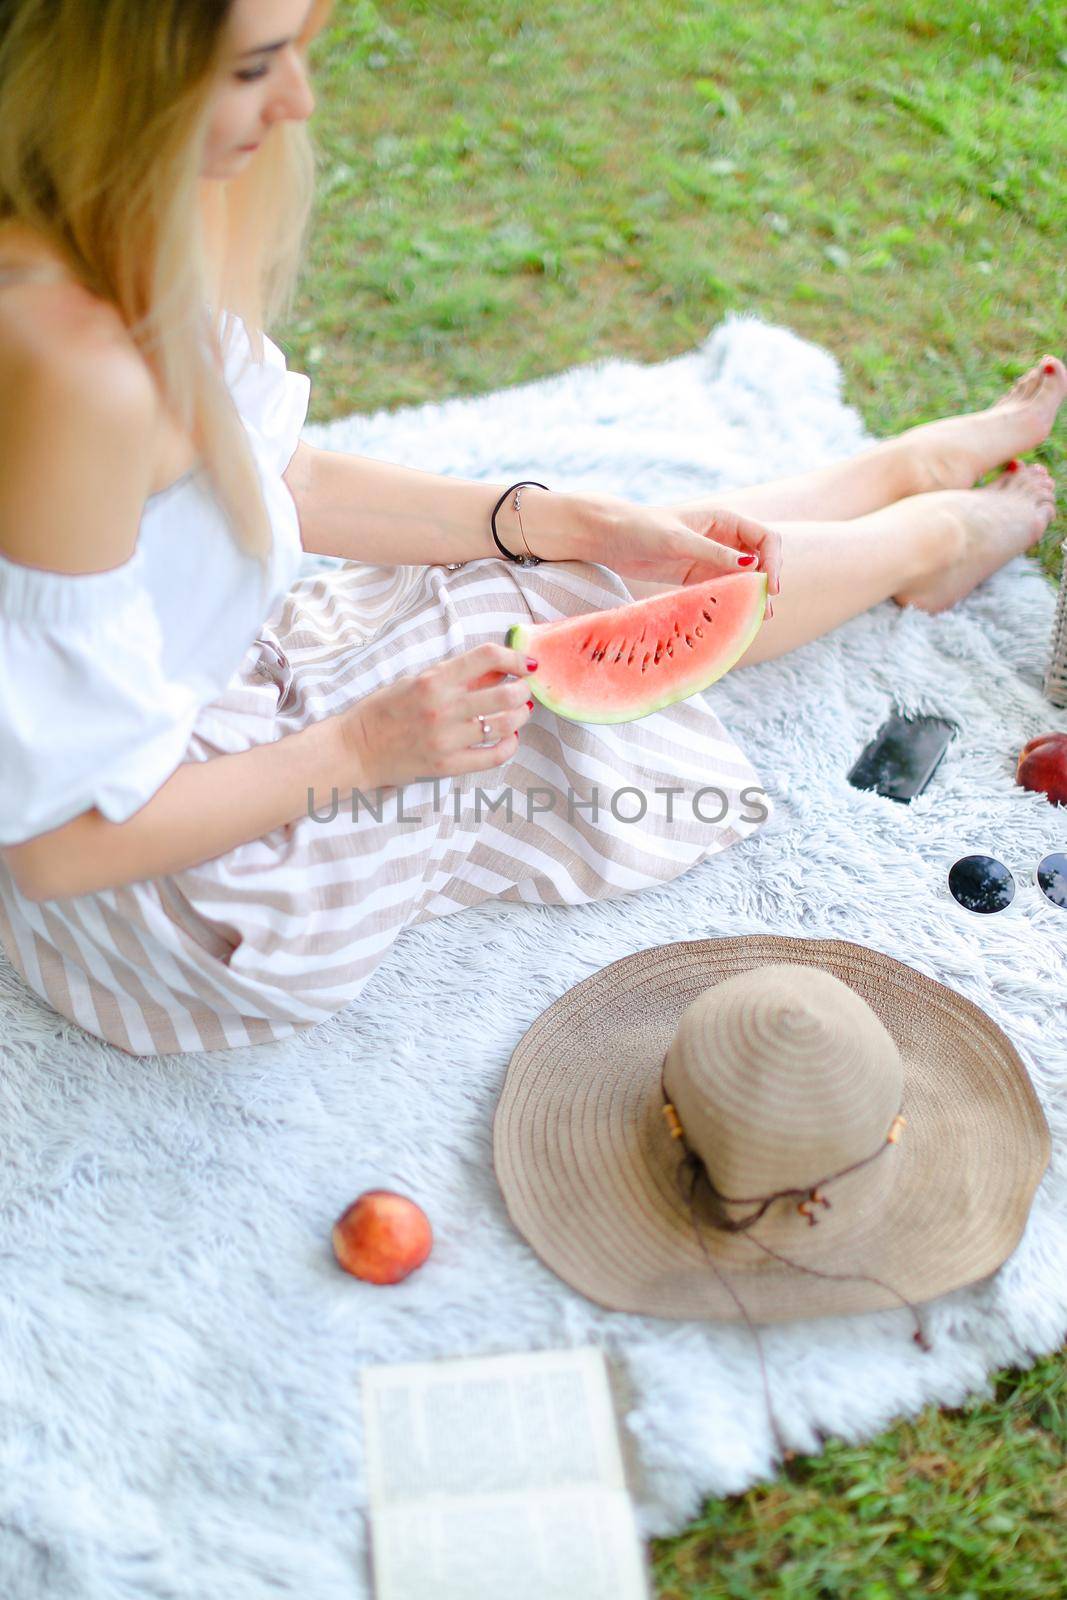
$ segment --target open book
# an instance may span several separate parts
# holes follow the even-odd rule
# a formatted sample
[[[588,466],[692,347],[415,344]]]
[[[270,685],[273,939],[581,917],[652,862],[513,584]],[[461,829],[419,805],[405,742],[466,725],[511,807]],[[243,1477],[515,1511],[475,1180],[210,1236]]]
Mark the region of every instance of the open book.
[[[645,1562],[627,1489],[604,1355],[593,1346],[573,1349],[363,1368],[362,1379],[376,1600],[594,1600],[650,1600]]]

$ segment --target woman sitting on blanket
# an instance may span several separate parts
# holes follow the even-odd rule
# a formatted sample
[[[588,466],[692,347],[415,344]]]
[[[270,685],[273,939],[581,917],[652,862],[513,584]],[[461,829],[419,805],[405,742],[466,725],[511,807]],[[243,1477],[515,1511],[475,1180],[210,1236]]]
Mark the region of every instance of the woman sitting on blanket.
[[[290,308],[312,204],[310,44],[329,16],[317,0],[7,0],[0,21],[0,661],[0,944],[33,993],[89,1033],[138,1056],[281,1039],[350,1005],[405,926],[489,899],[576,904],[669,880],[755,831],[773,809],[750,758],[699,695],[628,723],[595,725],[560,719],[529,696],[537,667],[503,641],[512,622],[551,621],[753,566],[769,574],[768,616],[735,670],[784,654],[887,598],[938,612],[1039,539],[1054,511],[1053,483],[1044,468],[1014,462],[1048,435],[1067,385],[1064,363],[1046,355],[990,409],[929,423],[806,476],[650,508],[612,496],[527,487],[497,518],[505,549],[536,554],[540,565],[505,559],[490,536],[490,512],[509,484],[438,476],[302,442],[310,385],[262,331]],[[723,812],[651,801],[693,784],[722,796]],[[593,801],[614,783],[650,799],[640,818]],[[486,785],[552,802],[481,814]],[[349,814],[328,801],[378,790],[403,804]],[[297,576],[306,551],[344,558],[344,564]],[[539,479],[536,430],[530,431],[528,475]]]

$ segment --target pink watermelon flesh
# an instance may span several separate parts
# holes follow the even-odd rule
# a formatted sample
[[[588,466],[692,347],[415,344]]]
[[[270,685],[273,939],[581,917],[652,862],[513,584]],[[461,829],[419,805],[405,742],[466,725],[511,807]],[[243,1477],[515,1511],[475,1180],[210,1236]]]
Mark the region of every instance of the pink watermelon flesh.
[[[562,717],[583,722],[606,723],[636,720],[704,689],[726,673],[746,650],[763,621],[767,594],[766,572],[729,574],[615,607],[541,624],[514,625],[507,631],[506,644],[536,658],[539,664],[526,683],[537,700]]]

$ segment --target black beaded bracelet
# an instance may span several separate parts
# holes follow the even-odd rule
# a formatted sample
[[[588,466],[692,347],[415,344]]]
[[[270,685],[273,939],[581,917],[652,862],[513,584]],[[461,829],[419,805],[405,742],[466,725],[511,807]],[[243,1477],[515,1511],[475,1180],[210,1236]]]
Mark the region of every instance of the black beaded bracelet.
[[[521,566],[532,566],[540,563],[544,559],[532,554],[516,554],[507,549],[502,543],[497,533],[496,520],[498,513],[511,493],[526,486],[540,487],[547,490],[547,486],[532,480],[525,480],[510,486],[499,499],[491,515],[491,525],[493,538],[498,548],[507,559]]]

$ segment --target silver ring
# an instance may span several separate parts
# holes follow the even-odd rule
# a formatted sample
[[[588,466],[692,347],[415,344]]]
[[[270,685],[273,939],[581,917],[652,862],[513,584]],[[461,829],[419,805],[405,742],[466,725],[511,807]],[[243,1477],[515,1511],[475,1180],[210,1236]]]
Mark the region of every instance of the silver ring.
[[[484,745],[490,743],[491,728],[485,717],[477,713],[475,720],[479,721],[481,733],[481,744]],[[493,740],[493,744],[500,741]]]

